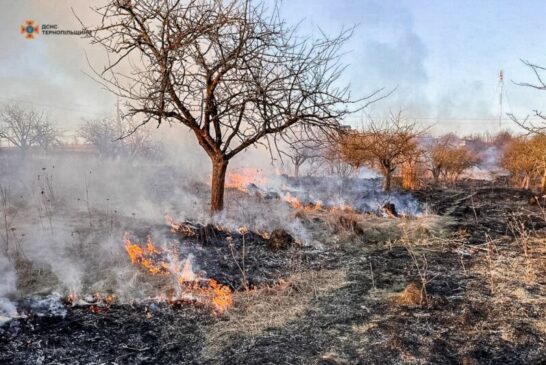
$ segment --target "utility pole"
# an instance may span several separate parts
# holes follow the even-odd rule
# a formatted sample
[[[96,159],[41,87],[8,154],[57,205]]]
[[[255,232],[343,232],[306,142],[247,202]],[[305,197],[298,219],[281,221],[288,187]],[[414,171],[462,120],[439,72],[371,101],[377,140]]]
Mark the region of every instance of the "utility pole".
[[[503,102],[504,82],[504,77],[503,70],[500,70],[499,75],[499,123],[499,127],[503,126],[502,125],[503,107]]]

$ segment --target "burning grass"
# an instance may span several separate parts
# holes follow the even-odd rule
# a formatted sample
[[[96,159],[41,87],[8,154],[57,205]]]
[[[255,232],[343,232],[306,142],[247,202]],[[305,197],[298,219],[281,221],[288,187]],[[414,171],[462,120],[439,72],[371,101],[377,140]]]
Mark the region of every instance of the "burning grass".
[[[99,297],[80,295],[80,299],[63,308],[65,315],[38,315],[35,306],[29,305],[25,318],[14,319],[0,328],[0,362],[16,363],[59,362],[108,363],[274,364],[439,363],[539,363],[546,361],[545,282],[546,245],[543,232],[521,207],[541,213],[509,190],[493,190],[488,188],[467,199],[469,194],[450,190],[430,201],[444,216],[431,215],[399,218],[321,209],[293,210],[312,237],[313,245],[289,245],[275,252],[268,247],[269,236],[249,229],[231,230],[212,225],[202,225],[172,221],[163,228],[162,245],[146,239],[146,229],[134,234],[138,243],[126,235],[125,246],[117,242],[125,264],[136,288],[148,287],[157,298],[136,300],[132,303],[117,297],[109,303],[106,292]],[[211,311],[218,313],[212,280],[229,289],[230,306],[221,315],[211,316]],[[481,242],[472,241],[476,234],[462,234],[460,227],[488,233]],[[97,246],[75,251],[91,260]],[[506,230],[511,219],[510,210],[517,213],[521,223]],[[493,202],[500,202],[505,209],[493,209]],[[503,221],[505,231],[496,229]]]
[[[217,280],[200,277],[194,273],[192,266],[191,256],[187,257],[182,263],[179,258],[179,253],[175,250],[171,250],[164,247],[158,248],[153,242],[151,236],[149,236],[145,245],[133,242],[129,238],[128,232],[124,234],[124,245],[132,264],[140,267],[145,270],[148,274],[153,275],[165,276],[171,279],[174,285],[162,293],[158,294],[158,300],[165,300],[169,303],[174,304],[186,302],[193,302],[199,305],[207,306],[211,306],[215,313],[224,313],[232,304],[232,296],[230,288],[215,281]]]

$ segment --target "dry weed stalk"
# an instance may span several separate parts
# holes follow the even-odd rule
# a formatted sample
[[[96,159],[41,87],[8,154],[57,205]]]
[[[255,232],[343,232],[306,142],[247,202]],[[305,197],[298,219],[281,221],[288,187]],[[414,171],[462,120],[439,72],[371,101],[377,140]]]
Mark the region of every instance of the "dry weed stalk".
[[[404,226],[402,228],[403,235],[401,240],[404,246],[408,252],[417,271],[420,281],[420,300],[419,305],[421,306],[429,302],[429,299],[426,287],[432,280],[434,278],[429,278],[428,266],[428,262],[425,254],[417,254],[408,236],[408,232]]]
[[[492,238],[487,234],[486,235],[486,259],[488,267],[491,293],[493,294],[495,292],[494,271],[494,257],[496,249],[496,247]]]
[[[239,263],[235,255],[234,248],[233,240],[232,237],[227,237],[228,243],[232,256],[233,259],[242,276],[242,280],[245,290],[249,290],[248,283],[245,266],[245,235],[243,232],[242,239],[243,244],[242,247],[242,267]]]
[[[85,201],[88,214],[89,222],[90,229],[93,229],[92,215],[90,203],[89,194],[89,182],[87,176],[84,176],[85,196]],[[90,173],[91,175],[91,170]]]
[[[372,285],[373,290],[376,290],[374,275],[372,262],[371,261],[369,262],[370,266],[370,271],[371,275]]]
[[[534,282],[536,278],[534,265],[531,258],[530,245],[531,237],[530,233],[526,228],[524,223],[514,218],[508,222],[508,228],[511,232],[516,242],[522,249],[525,261],[526,272],[524,277],[526,281],[530,282]]]
[[[37,178],[40,190],[41,203],[41,207],[39,210],[39,214],[43,208],[43,210],[45,213],[49,226],[50,231],[52,235],[54,235],[53,222],[53,216],[54,208],[53,204],[55,200],[55,197],[53,187],[53,176],[50,177],[46,174],[42,175],[38,175]],[[42,170],[46,170],[43,167]],[[40,213],[40,219],[42,218]]]

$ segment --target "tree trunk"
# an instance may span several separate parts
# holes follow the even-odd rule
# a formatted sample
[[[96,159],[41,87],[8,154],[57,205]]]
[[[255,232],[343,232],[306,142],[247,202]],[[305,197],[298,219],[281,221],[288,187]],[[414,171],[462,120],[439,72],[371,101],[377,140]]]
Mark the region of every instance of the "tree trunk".
[[[21,160],[26,160],[28,153],[29,148],[26,146],[21,146],[20,151],[20,156]]]
[[[546,193],[546,167],[542,172],[542,178],[540,180],[540,193],[542,194]]]
[[[433,168],[432,170],[433,180],[434,184],[438,184],[441,171],[439,168]]]
[[[296,178],[300,177],[299,176],[300,163],[294,163],[294,177]]]
[[[384,180],[383,189],[385,192],[389,192],[391,190],[392,178],[392,171],[388,170],[390,171],[385,171],[384,176]]]
[[[219,213],[223,210],[224,206],[224,198],[225,178],[228,164],[228,160],[223,159],[219,159],[213,160],[212,165],[211,190],[211,214]]]
[[[529,186],[529,175],[525,174],[521,184],[521,188],[527,190]]]

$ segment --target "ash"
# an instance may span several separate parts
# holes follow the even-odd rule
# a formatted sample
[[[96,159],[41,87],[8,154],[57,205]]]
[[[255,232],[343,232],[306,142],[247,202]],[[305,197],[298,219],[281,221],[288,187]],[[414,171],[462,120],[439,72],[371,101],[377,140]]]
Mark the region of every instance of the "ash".
[[[0,326],[0,361],[6,363],[32,364],[61,363],[81,364],[98,363],[136,364],[164,363],[177,364],[366,364],[433,363],[537,364],[546,362],[545,310],[546,269],[545,226],[540,206],[526,192],[479,181],[468,181],[458,186],[420,190],[415,195],[420,203],[431,206],[432,214],[415,218],[397,218],[338,211],[311,210],[298,212],[302,223],[323,248],[293,243],[275,252],[268,244],[268,238],[252,231],[245,233],[245,260],[249,260],[247,279],[257,281],[253,288],[245,288],[230,263],[234,261],[228,241],[234,242],[234,252],[242,252],[243,234],[195,224],[193,235],[185,236],[177,232],[167,233],[180,245],[188,245],[209,276],[229,284],[233,290],[234,305],[221,315],[213,315],[208,308],[182,303],[172,304],[145,299],[93,309],[92,305],[65,305],[66,315],[53,311],[45,315],[37,306],[26,306],[25,318],[15,318]],[[18,310],[22,311],[23,303],[18,301]],[[421,295],[424,282],[426,295]]]

